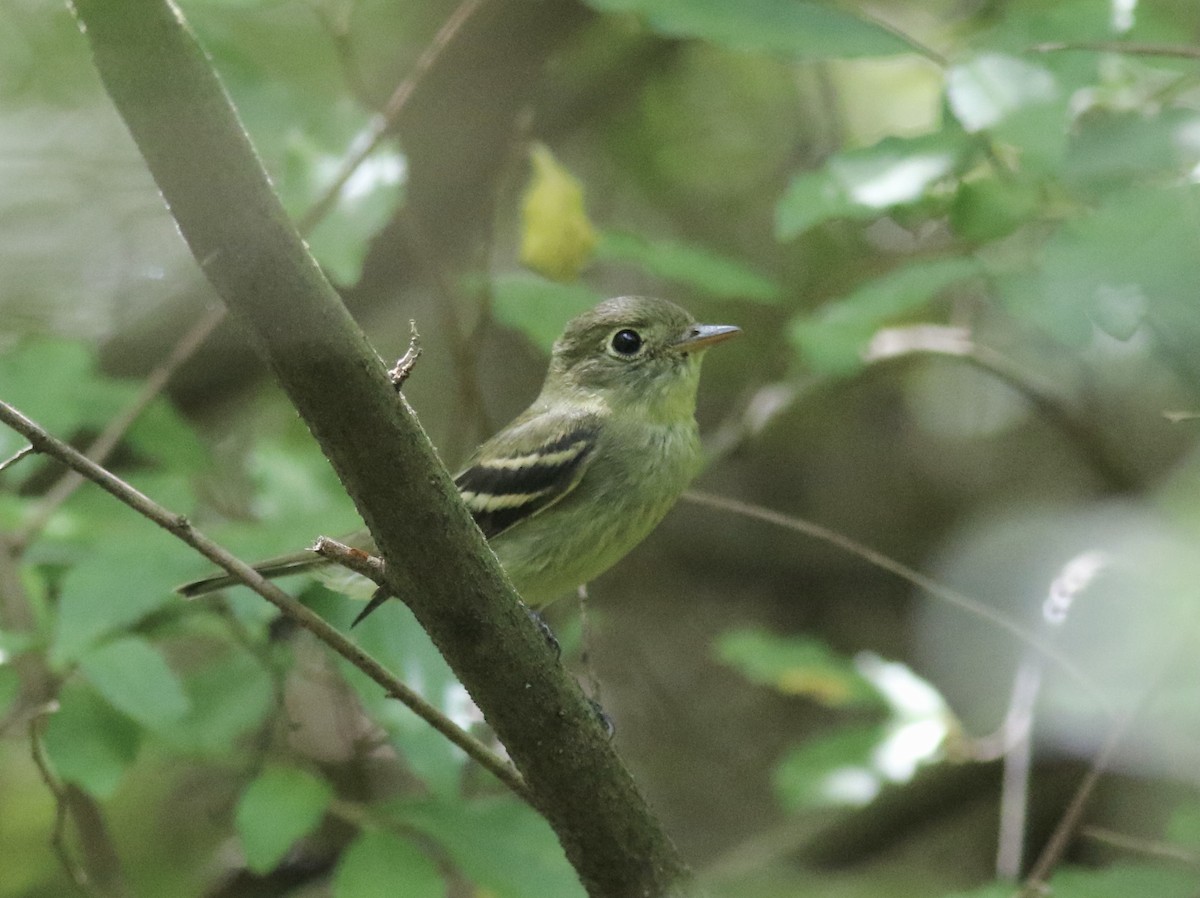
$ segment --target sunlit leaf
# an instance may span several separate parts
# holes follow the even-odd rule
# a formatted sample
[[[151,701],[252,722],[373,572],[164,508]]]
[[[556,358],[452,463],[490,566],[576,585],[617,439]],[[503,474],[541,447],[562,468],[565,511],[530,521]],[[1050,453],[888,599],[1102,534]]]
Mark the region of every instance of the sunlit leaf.
[[[862,707],[882,708],[882,703],[876,690],[858,673],[851,660],[834,652],[827,644],[815,638],[799,636],[781,636],[753,629],[738,629],[723,634],[717,644],[718,656],[722,662],[735,668],[753,682],[772,688],[786,695],[800,695],[833,707]]]
[[[845,298],[828,303],[812,315],[792,320],[789,334],[794,344],[813,368],[826,374],[843,375],[861,367],[861,352],[877,329],[928,303],[949,286],[976,276],[981,272],[977,263],[969,258],[954,257],[944,259],[916,262],[867,283]]]
[[[973,132],[994,127],[1006,118],[1030,105],[1045,104],[1059,98],[1061,92],[1052,72],[1037,63],[1011,56],[993,53],[984,53],[953,67],[947,75],[947,102],[966,131]]]
[[[791,239],[823,221],[836,218],[864,219],[875,217],[892,208],[912,203],[925,197],[942,181],[956,172],[969,148],[961,134],[951,131],[911,139],[887,138],[868,148],[845,151],[831,156],[819,170],[802,173],[794,177],[776,207],[776,237],[782,240]]]
[[[817,736],[788,752],[776,767],[773,777],[776,792],[785,808],[795,811],[816,807],[865,805],[875,798],[885,781],[872,764],[871,755],[884,739],[886,729],[880,724],[858,724],[839,728],[829,735]]]

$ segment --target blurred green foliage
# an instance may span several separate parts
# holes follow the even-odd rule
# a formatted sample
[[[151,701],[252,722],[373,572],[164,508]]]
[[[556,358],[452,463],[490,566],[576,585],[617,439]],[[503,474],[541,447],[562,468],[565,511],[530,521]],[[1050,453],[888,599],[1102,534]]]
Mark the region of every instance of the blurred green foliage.
[[[213,58],[288,209],[299,219],[329,194],[339,167],[425,49],[441,54],[405,117],[336,193],[309,237],[315,255],[377,336],[403,344],[414,308],[433,347],[408,392],[451,462],[481,421],[519,408],[563,322],[611,292],[664,292],[709,320],[742,324],[742,348],[708,362],[700,417],[720,445],[709,477],[725,492],[830,522],[938,577],[1061,652],[1071,670],[998,626],[910,596],[910,584],[873,579],[863,563],[725,518],[687,517],[601,582],[596,655],[621,746],[714,896],[1011,896],[1013,884],[991,881],[995,808],[970,791],[933,802],[920,790],[954,768],[943,759],[1004,718],[1017,662],[1036,658],[1044,679],[1034,742],[1049,756],[1089,764],[1120,714],[1139,715],[1096,817],[1142,850],[1086,834],[1048,884],[1057,896],[1174,898],[1195,894],[1200,756],[1194,547],[1200,524],[1195,420],[1200,408],[1200,202],[1200,9],[1188,1],[823,4],[785,0],[590,0],[527,94],[509,107],[503,81],[483,101],[501,123],[463,119],[459,79],[507,52],[504,14],[435,48],[451,2],[191,0],[180,4]],[[0,896],[61,896],[70,880],[52,850],[56,788],[75,787],[100,810],[133,894],[568,897],[583,894],[548,827],[403,707],[243,593],[184,604],[170,590],[209,565],[97,490],[84,487],[0,568]],[[195,314],[194,265],[100,85],[66,7],[16,0],[0,8],[0,398],[83,446],[135,398],[141,383],[112,372],[149,369]],[[221,355],[177,375],[200,384],[186,406],[157,398],[126,433],[111,465],[122,477],[249,559],[354,529],[355,514],[292,411]],[[577,182],[599,242],[577,281],[554,284],[517,264],[529,137],[544,141]],[[402,604],[392,601],[353,633],[363,646],[453,719],[486,735],[463,690]],[[57,469],[29,458],[0,475],[0,536],[16,539],[37,520]],[[413,195],[482,197],[452,240],[484,244],[467,262],[430,248]],[[421,137],[466,133],[496,170],[410,166]],[[1036,852],[1078,780],[1078,767],[1034,791],[1027,841]],[[340,627],[357,611],[318,585],[301,584],[303,600]],[[1095,584],[1063,585],[1065,565],[1091,550],[1107,559]],[[1056,589],[1078,600],[1060,631],[1039,622],[1041,602]],[[828,826],[841,853],[824,867],[804,854]],[[200,376],[229,365],[240,389],[223,394]],[[0,459],[22,447],[0,428]],[[32,763],[31,731],[51,779]]]

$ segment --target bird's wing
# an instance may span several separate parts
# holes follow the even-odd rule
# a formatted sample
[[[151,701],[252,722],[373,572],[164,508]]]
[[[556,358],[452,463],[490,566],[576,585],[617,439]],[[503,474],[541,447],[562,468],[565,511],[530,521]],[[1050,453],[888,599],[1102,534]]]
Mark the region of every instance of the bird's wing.
[[[463,471],[454,479],[461,496],[484,535],[490,539],[559,501],[579,483],[592,457],[600,428],[597,414],[557,415],[544,413],[522,416],[482,445]]]

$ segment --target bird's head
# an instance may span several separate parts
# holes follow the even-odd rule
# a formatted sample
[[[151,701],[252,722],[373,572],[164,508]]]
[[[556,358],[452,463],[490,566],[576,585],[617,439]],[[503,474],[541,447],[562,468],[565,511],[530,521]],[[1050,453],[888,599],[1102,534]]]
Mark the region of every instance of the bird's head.
[[[572,320],[555,343],[545,389],[562,389],[576,395],[587,394],[615,408],[643,407],[649,417],[670,420],[692,415],[695,401],[701,357],[706,349],[741,332],[736,326],[699,324],[688,312],[673,303],[658,298],[630,296],[607,300]]]

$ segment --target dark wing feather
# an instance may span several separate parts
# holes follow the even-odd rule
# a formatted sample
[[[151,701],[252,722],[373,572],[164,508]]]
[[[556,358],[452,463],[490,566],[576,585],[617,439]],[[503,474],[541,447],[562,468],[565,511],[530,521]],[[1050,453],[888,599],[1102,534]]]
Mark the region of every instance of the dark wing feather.
[[[578,483],[594,450],[600,426],[594,417],[587,416],[557,422],[560,426],[550,429],[544,421],[535,419],[528,424],[528,433],[522,433],[522,427],[510,428],[484,446],[471,464],[454,479],[461,495],[485,537],[492,538],[558,501]]]

